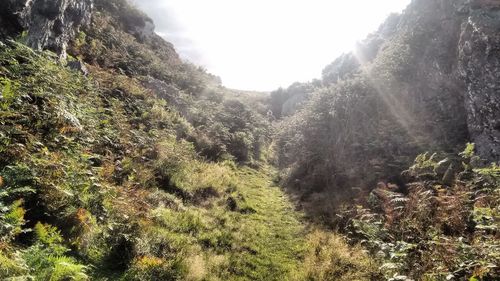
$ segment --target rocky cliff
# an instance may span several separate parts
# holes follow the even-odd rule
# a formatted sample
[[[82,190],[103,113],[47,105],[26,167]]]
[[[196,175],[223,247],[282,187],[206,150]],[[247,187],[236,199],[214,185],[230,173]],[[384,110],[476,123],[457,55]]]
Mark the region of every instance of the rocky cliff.
[[[473,1],[474,5],[461,25],[460,38],[458,44],[458,65],[461,77],[464,81],[466,86],[462,93],[464,97],[469,132],[473,142],[475,142],[480,156],[491,161],[500,161],[500,155],[500,1]]]
[[[430,139],[439,139],[440,146],[446,149],[458,144],[463,146],[466,141],[476,142],[477,154],[488,162],[500,160],[499,101],[500,73],[499,67],[500,1],[414,0],[400,18],[390,18],[381,28],[378,33],[384,43],[375,45],[379,50],[374,61],[381,60],[391,51],[386,51],[398,41],[398,37],[406,37],[403,41],[409,49],[408,54],[398,54],[406,57],[407,61],[400,63],[400,76],[393,80],[397,86],[382,86],[382,90],[400,92],[394,95],[398,104],[404,106],[400,109],[408,115],[406,121],[411,130],[417,129],[422,135]],[[362,43],[355,56],[363,58],[370,57]],[[379,61],[385,65],[387,61]]]
[[[396,88],[382,86],[388,91],[398,91],[396,98],[403,106],[402,110],[409,114],[407,121],[411,128],[420,128],[419,132],[429,138],[439,139],[444,148],[454,144],[462,144],[467,141],[475,142],[478,154],[487,161],[499,161],[499,117],[500,111],[498,99],[499,76],[498,65],[499,61],[498,50],[500,26],[500,1],[459,1],[437,0],[414,0],[401,16],[389,18],[376,34],[369,37],[358,49],[355,56],[365,62],[370,62],[374,48],[378,50],[374,60],[375,64],[391,51],[387,51],[401,37],[407,37],[402,40],[409,49],[408,54],[396,54],[406,56],[406,60],[399,65],[405,68],[395,80]]]
[[[33,48],[38,50],[48,48],[58,53],[64,58],[66,54],[66,49],[69,41],[73,38],[81,26],[90,23],[93,4],[93,0],[6,0],[0,16],[0,35],[3,37],[15,36],[24,33],[28,45]]]
[[[499,117],[500,112],[498,91],[499,87],[499,69],[500,1],[469,0],[465,1],[433,0],[419,0],[414,2],[408,7],[399,27],[412,28],[417,26],[416,33],[424,31],[425,35],[419,46],[421,52],[418,56],[417,79],[421,77],[421,85],[429,86],[426,92],[429,103],[439,103],[443,105],[457,105],[455,114],[447,126],[448,130],[459,130],[462,123],[467,125],[469,141],[476,143],[477,151],[480,157],[487,161],[500,161],[499,130]],[[450,112],[449,106],[445,111]]]

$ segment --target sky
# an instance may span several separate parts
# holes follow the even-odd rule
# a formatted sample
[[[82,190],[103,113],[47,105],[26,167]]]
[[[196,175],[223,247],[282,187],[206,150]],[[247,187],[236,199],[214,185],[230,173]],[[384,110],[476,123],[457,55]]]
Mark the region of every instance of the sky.
[[[391,12],[401,12],[411,0],[133,0],[136,4],[154,20],[157,33],[173,44],[182,58],[204,67],[211,73],[220,76],[225,87],[244,90],[269,91],[282,87],[286,87],[297,81],[304,82],[321,77],[321,70],[343,53],[351,51],[357,42],[363,39],[376,29]]]

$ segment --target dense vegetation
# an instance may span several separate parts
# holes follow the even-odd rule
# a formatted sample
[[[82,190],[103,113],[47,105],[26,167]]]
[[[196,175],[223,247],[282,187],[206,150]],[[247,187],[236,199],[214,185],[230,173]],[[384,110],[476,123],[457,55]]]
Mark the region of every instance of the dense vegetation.
[[[50,53],[39,54],[15,42],[0,46],[0,61],[2,77],[1,188],[1,232],[0,276],[41,280],[96,279],[151,280],[157,278],[168,280],[280,280],[284,276],[299,280],[309,275],[325,274],[326,269],[305,267],[305,261],[310,265],[328,263],[336,251],[316,260],[316,252],[307,252],[306,243],[312,243],[319,249],[323,248],[322,240],[327,239],[342,247],[342,260],[364,270],[353,274],[371,274],[369,257],[352,259],[342,239],[320,231],[310,234],[280,189],[272,185],[272,169],[262,161],[258,170],[238,166],[230,159],[210,163],[197,153],[194,144],[185,139],[192,127],[179,113],[142,86],[137,79],[96,68],[91,69],[91,78],[59,66]]]
[[[412,8],[425,14],[391,15],[378,31],[359,44],[356,52],[344,55],[325,68],[322,79],[298,84],[267,94],[240,92],[223,88],[219,78],[179,58],[172,45],[153,33],[151,19],[124,0],[96,0],[91,22],[69,42],[67,62],[51,51],[36,51],[26,46],[26,32],[0,42],[0,280],[17,280],[347,280],[497,280],[500,275],[500,167],[478,156],[467,132],[467,119],[462,110],[464,99],[456,97],[453,63],[448,62],[449,53],[440,52],[439,31],[440,18],[432,14],[433,8],[414,2]],[[433,62],[438,61],[439,78],[427,81]]]
[[[380,263],[385,278],[393,280],[495,280],[500,276],[499,261],[499,167],[474,154],[474,144],[467,144],[471,137],[467,131],[467,120],[465,102],[458,89],[463,86],[456,78],[456,61],[452,59],[453,52],[442,52],[443,48],[453,49],[452,43],[458,38],[442,34],[442,6],[430,1],[414,1],[406,14],[390,16],[379,30],[360,43],[356,51],[342,56],[324,69],[322,80],[304,84],[296,84],[286,90],[271,92],[270,106],[276,116],[281,117],[276,142],[280,180],[290,194],[297,198],[300,206],[309,218],[347,235],[352,243],[362,243]],[[460,21],[455,13],[449,22]],[[289,111],[290,104],[295,104],[295,111]]]
[[[320,229],[308,227],[282,190],[273,184],[275,170],[266,163],[270,155],[270,126],[263,98],[224,89],[215,78],[202,70],[180,61],[170,45],[154,35],[142,39],[133,29],[148,19],[124,1],[97,1],[92,25],[80,33],[70,45],[68,61],[85,60],[89,71],[68,69],[52,52],[37,52],[23,45],[24,33],[15,41],[4,41],[0,46],[1,105],[0,124],[0,279],[39,280],[221,280],[323,280],[325,275],[350,281],[350,277],[366,278],[379,274],[374,262],[363,252],[348,247],[344,239]],[[333,271],[331,264],[339,264]]]

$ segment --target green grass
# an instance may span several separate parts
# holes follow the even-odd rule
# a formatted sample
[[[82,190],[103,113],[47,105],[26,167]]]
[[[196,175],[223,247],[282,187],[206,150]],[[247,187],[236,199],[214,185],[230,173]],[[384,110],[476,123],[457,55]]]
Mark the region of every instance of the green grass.
[[[253,211],[242,215],[232,214],[238,222],[238,230],[235,234],[240,250],[231,255],[232,268],[235,273],[235,280],[292,280],[299,267],[304,248],[305,238],[305,228],[300,219],[301,215],[294,210],[293,206],[281,189],[273,184],[271,176],[265,173],[245,168],[237,172],[239,184],[238,191],[245,200],[244,207]]]
[[[199,184],[211,186],[220,193],[215,197],[207,197],[205,202],[197,205],[189,201],[179,202],[173,207],[159,207],[151,212],[152,220],[143,220],[141,224],[142,233],[139,239],[141,241],[137,246],[138,252],[128,276],[148,276],[152,274],[167,276],[175,280],[223,280],[297,280],[305,249],[305,225],[300,219],[301,215],[293,209],[292,204],[282,190],[273,184],[271,174],[243,167],[238,168],[233,165],[210,163],[197,164],[191,160],[189,165],[201,165],[206,169],[189,174],[183,174],[181,182],[190,182],[189,187]],[[152,273],[159,270],[163,273]],[[186,192],[193,191],[187,188]],[[221,189],[224,184],[226,189]]]

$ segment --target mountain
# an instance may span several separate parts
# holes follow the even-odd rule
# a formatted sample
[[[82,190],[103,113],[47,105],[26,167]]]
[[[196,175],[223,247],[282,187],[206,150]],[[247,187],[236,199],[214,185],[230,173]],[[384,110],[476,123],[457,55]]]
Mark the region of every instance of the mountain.
[[[500,195],[499,140],[500,105],[498,99],[500,5],[495,1],[414,0],[402,14],[392,14],[380,28],[361,42],[354,52],[342,55],[323,70],[322,80],[295,84],[268,94],[223,88],[220,78],[180,58],[173,45],[154,33],[154,21],[126,0],[5,0],[0,17],[0,280],[480,280],[498,279]]]

